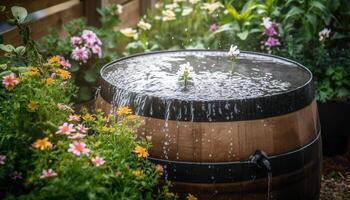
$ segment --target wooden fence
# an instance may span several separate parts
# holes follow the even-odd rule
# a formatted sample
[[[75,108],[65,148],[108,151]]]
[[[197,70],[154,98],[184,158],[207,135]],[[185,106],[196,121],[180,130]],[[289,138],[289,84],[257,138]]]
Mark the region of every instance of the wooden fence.
[[[150,8],[154,5],[156,0],[1,0],[0,4],[10,7],[15,5],[25,7],[28,11],[29,15],[28,18],[32,32],[32,37],[35,39],[39,39],[46,35],[49,27],[55,27],[59,29],[66,23],[72,20],[72,19],[84,16],[88,19],[88,24],[90,25],[99,26],[99,15],[96,10],[97,8],[107,6],[113,3],[123,4],[123,12],[120,17],[122,21],[121,27],[126,27],[135,25],[148,8]],[[4,38],[4,43],[8,43],[16,45],[19,45],[21,41],[18,36],[16,28],[5,23],[5,17],[0,15],[0,35]]]

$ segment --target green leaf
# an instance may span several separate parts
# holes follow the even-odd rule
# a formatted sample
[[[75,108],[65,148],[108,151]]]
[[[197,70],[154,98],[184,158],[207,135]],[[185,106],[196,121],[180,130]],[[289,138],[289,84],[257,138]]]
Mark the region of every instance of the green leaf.
[[[20,46],[18,47],[14,50],[17,54],[18,54],[22,56],[23,55],[24,55],[26,48],[24,46]]]
[[[6,6],[1,5],[0,8],[0,13],[5,11],[6,10]]]
[[[12,45],[8,44],[7,45],[1,44],[0,44],[0,49],[6,52],[10,53],[14,51],[15,49]]]
[[[12,73],[11,71],[7,70],[8,71],[4,71],[0,73],[0,77],[2,77],[8,75]]]
[[[0,69],[4,70],[8,69],[6,68],[8,67],[6,63],[4,64],[0,64]]]
[[[93,83],[97,81],[98,76],[98,72],[97,74],[94,70],[87,70],[86,72],[85,70],[85,74],[84,77],[85,81],[90,82],[88,83]]]
[[[227,3],[226,6],[226,8],[229,13],[235,20],[239,21],[240,19],[240,15],[236,9],[237,8],[235,8],[231,5]]]
[[[246,40],[249,34],[249,33],[246,29],[245,31],[238,33],[237,36],[242,40]]]
[[[71,68],[69,69],[71,72],[75,72],[79,71],[80,67],[78,63],[74,62],[71,63]]]
[[[17,19],[19,23],[23,23],[26,18],[28,14],[27,10],[25,8],[17,6],[13,6],[11,9],[12,15]]]

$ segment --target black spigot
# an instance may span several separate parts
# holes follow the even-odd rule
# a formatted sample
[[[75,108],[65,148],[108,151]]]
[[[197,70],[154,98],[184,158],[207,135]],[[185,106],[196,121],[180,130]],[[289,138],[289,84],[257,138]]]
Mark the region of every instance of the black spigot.
[[[257,169],[263,169],[267,172],[271,172],[271,165],[268,159],[268,157],[266,153],[264,151],[260,150],[256,150],[254,154],[250,156],[250,163],[254,165]]]

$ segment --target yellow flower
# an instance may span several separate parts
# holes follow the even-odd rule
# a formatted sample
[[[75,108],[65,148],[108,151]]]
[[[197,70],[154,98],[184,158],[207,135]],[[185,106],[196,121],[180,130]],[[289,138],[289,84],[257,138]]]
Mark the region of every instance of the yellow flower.
[[[49,58],[47,63],[50,64],[55,64],[59,63],[61,59],[60,56],[56,55],[57,56],[54,56],[50,58]]]
[[[106,126],[103,126],[101,129],[101,133],[106,134],[111,130]]]
[[[169,9],[169,10],[162,11],[163,17],[163,21],[171,21],[176,19],[176,15],[173,11]]]
[[[187,197],[185,198],[188,200],[198,200],[198,198],[193,195],[189,193]]]
[[[132,172],[133,176],[138,177],[142,176],[141,175],[141,171],[140,170],[136,170]]]
[[[39,69],[37,67],[29,66],[28,65],[26,74],[29,76],[35,76],[40,74],[39,71]]]
[[[167,197],[172,198],[170,197],[175,197],[175,194],[172,192],[167,192],[166,195]]]
[[[55,83],[55,79],[51,77],[50,77],[46,79],[46,83],[47,85],[51,85],[51,84]]]
[[[64,80],[69,79],[71,77],[71,73],[69,71],[61,69],[57,69],[56,71],[58,75],[59,76]]]
[[[117,111],[117,115],[122,117],[125,116],[132,114],[132,110],[126,106],[120,106]]]
[[[137,145],[134,150],[134,151],[137,155],[139,157],[143,157],[145,158],[149,156],[148,150],[145,148],[139,145]]]
[[[28,110],[32,112],[36,111],[37,110],[39,106],[37,102],[33,101],[29,101],[29,103],[27,105]]]
[[[82,117],[84,121],[93,121],[94,119],[94,117],[89,113],[87,113]]]
[[[37,149],[43,150],[52,148],[52,143],[50,142],[48,137],[43,138],[45,139],[40,139],[36,140],[36,141],[33,145],[34,148],[39,148]]]
[[[127,37],[130,37],[136,39],[134,40],[138,39],[138,35],[137,31],[131,28],[124,28],[126,29],[121,29],[120,32]]]

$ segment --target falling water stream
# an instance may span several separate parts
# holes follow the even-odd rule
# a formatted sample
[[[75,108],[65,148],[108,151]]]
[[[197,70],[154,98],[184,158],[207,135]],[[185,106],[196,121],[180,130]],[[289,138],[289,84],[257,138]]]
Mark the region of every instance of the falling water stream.
[[[296,64],[276,58],[250,54],[241,54],[238,59],[234,71],[231,71],[231,59],[227,57],[226,52],[214,51],[190,51],[188,52],[169,52],[158,54],[150,54],[123,59],[104,68],[102,72],[102,77],[115,87],[115,90],[112,102],[115,107],[123,105],[133,105],[135,114],[140,115],[147,111],[151,116],[157,110],[162,110],[154,105],[147,106],[146,103],[149,98],[156,97],[162,100],[161,104],[165,106],[164,121],[165,119],[163,130],[165,138],[163,146],[163,158],[168,159],[170,149],[170,145],[173,140],[169,134],[169,126],[168,121],[170,113],[176,113],[175,119],[183,119],[183,116],[190,116],[184,120],[191,122],[196,113],[203,113],[208,122],[211,122],[213,118],[224,113],[230,113],[225,117],[229,120],[240,114],[241,110],[238,109],[236,105],[232,105],[228,101],[234,99],[238,99],[243,101],[250,98],[256,98],[274,95],[299,88],[309,79],[309,74],[305,73],[304,69],[299,68]],[[192,82],[186,89],[179,83],[177,73],[180,65],[188,62],[194,67],[194,72]],[[267,200],[271,199],[271,185],[272,173],[268,173],[268,183]],[[182,109],[178,109],[173,104],[174,99],[181,102],[191,102],[184,105]],[[207,102],[200,107],[192,106],[195,101]],[[227,101],[227,103],[219,106],[210,101]],[[230,144],[229,156],[235,157],[232,151],[233,140]],[[176,159],[181,161],[181,156],[177,152]],[[167,179],[167,166],[164,166],[165,170],[165,176]],[[258,103],[255,109],[262,109]],[[212,176],[213,184],[216,177]],[[198,142],[212,142],[211,141],[195,141]]]

